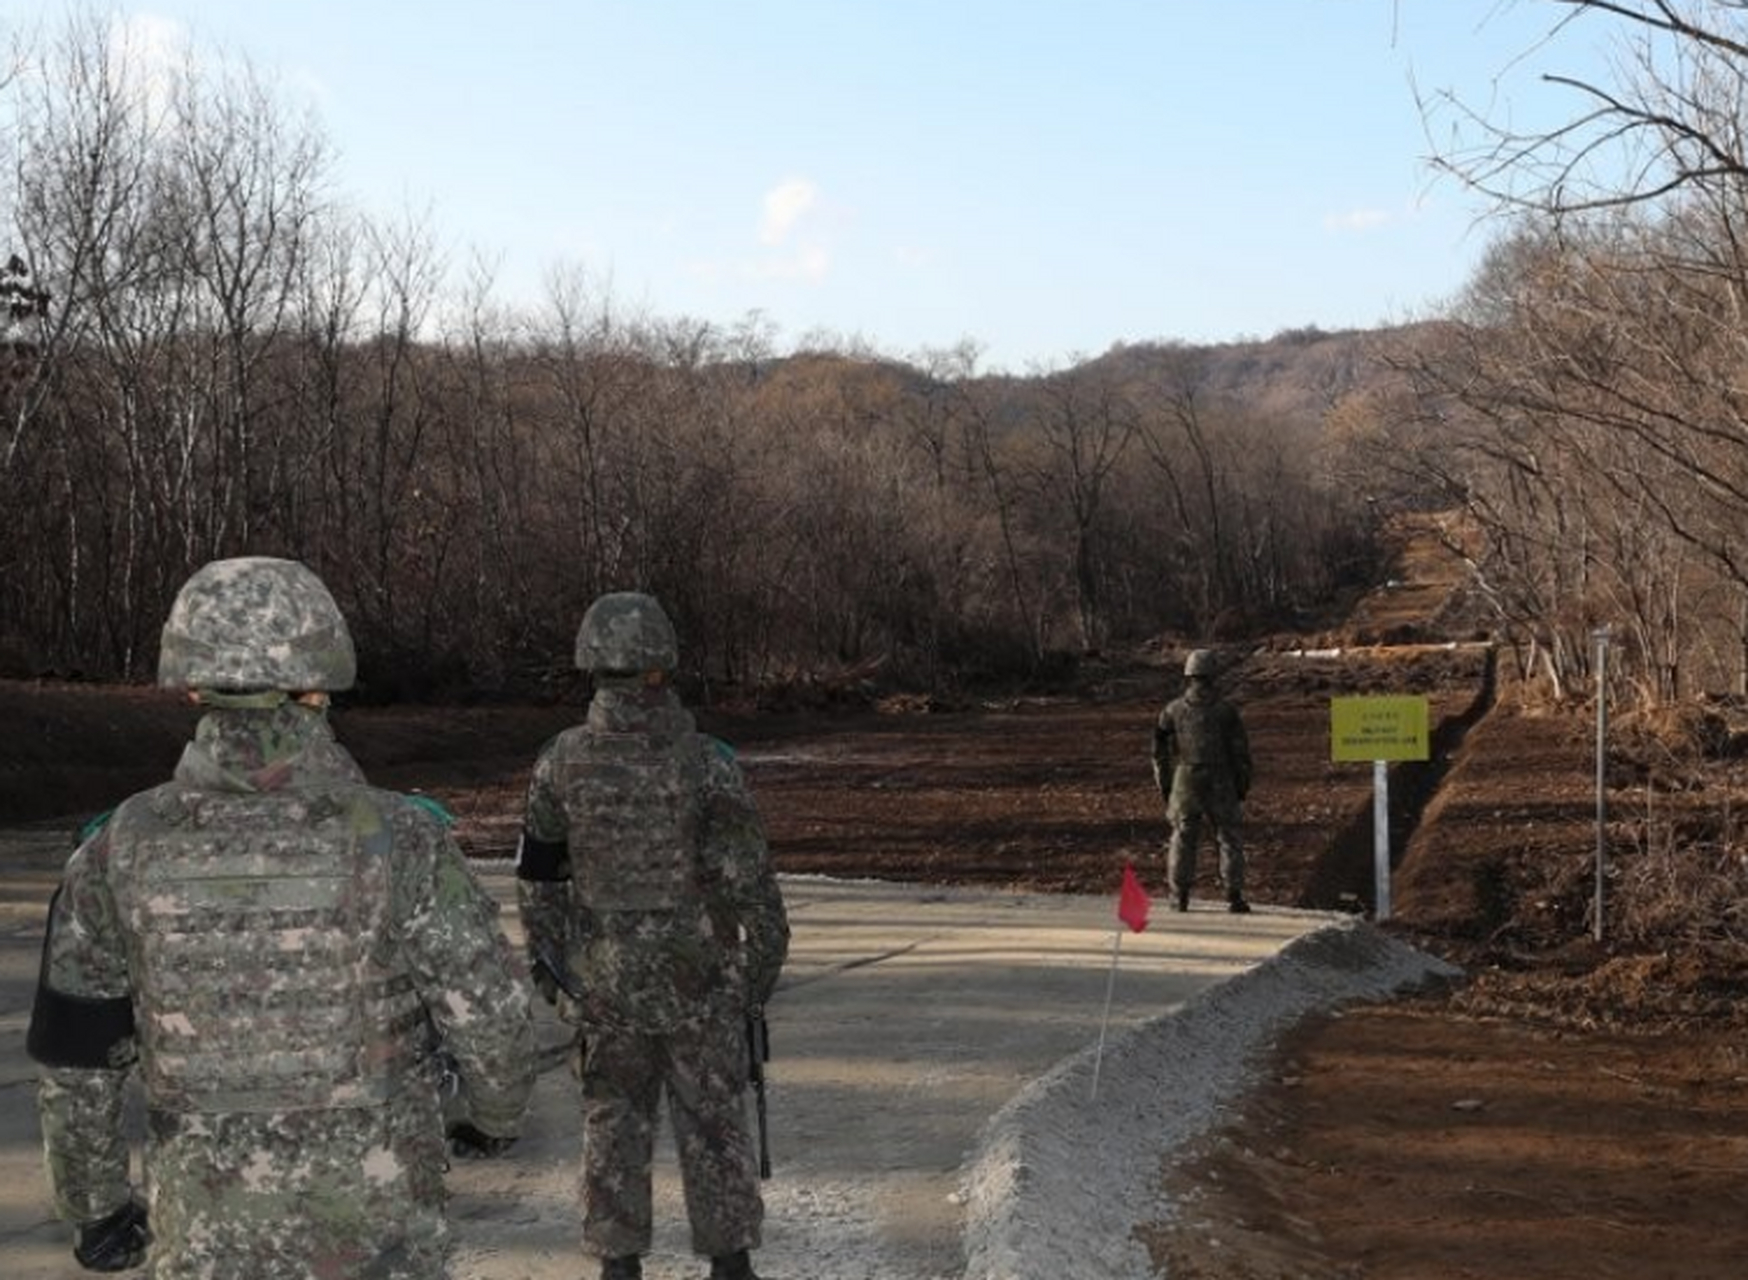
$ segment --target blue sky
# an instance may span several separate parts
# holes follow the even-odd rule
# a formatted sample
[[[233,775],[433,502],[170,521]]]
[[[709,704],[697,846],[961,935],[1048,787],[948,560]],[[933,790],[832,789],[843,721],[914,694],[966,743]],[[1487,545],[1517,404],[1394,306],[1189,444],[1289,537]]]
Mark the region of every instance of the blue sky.
[[[491,5],[440,0],[126,0],[110,8],[151,38],[247,57],[290,102],[309,105],[337,154],[337,191],[380,216],[423,213],[457,268],[475,256],[494,265],[503,301],[534,304],[550,269],[580,267],[625,310],[732,325],[757,312],[775,329],[779,351],[817,333],[857,339],[899,357],[972,339],[985,350],[984,366],[1018,372],[1064,364],[1122,342],[1263,338],[1290,326],[1369,327],[1424,315],[1460,290],[1494,230],[1479,202],[1427,167],[1429,144],[1413,86],[1512,111],[1519,123],[1573,106],[1536,83],[1542,72],[1596,72],[1598,32],[1577,29],[1537,46],[1566,10],[1541,0],[501,0]],[[43,0],[0,0],[6,29],[42,16]]]

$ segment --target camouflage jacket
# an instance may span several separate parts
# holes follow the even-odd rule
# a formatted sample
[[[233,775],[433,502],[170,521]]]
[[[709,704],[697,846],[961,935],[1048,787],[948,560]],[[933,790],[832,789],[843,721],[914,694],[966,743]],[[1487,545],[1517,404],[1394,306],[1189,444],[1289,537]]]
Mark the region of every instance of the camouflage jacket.
[[[1152,761],[1154,776],[1162,792],[1169,794],[1173,787],[1173,774],[1180,769],[1207,771],[1224,786],[1230,786],[1236,798],[1242,800],[1251,787],[1253,764],[1246,731],[1237,707],[1200,682],[1191,682],[1189,688],[1165,707],[1158,718],[1153,738]]]
[[[519,905],[532,952],[561,958],[583,998],[579,1016],[585,1027],[656,1032],[738,1014],[770,997],[786,955],[790,931],[759,815],[727,744],[696,731],[691,718],[665,690],[603,688],[595,695],[586,722],[563,732],[544,747],[532,772],[518,872]]]
[[[59,1212],[77,1222],[105,1215],[129,1196],[121,1098],[132,1068],[138,1067],[151,1120],[147,1154],[156,1275],[195,1274],[211,1254],[229,1274],[428,1275],[441,1250],[440,1048],[458,1067],[472,1120],[485,1132],[515,1135],[532,1089],[532,1029],[525,978],[497,921],[497,911],[436,816],[404,797],[369,787],[320,712],[289,703],[272,709],[209,712],[168,783],[130,798],[71,856],[51,910],[42,982],[67,997],[132,1001],[136,1031],[103,1068],[45,1067],[40,1101],[48,1166]],[[308,926],[312,903],[328,901],[299,874],[320,830],[342,868],[330,905],[351,912],[358,932]],[[337,1017],[343,1053],[326,1053],[298,1017]],[[208,858],[232,874],[240,862],[254,871],[191,890]],[[196,958],[168,955],[163,939],[180,936]],[[210,903],[228,893],[238,906],[230,917]],[[177,936],[179,912],[204,923]],[[231,1012],[225,1023],[202,1019],[215,1006]]]

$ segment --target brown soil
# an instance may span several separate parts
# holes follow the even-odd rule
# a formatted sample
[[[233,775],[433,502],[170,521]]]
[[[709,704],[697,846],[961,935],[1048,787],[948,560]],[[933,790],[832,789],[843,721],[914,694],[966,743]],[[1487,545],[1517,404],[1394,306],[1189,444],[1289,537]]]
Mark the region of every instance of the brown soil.
[[[1173,1280],[1437,1280],[1441,1278],[1740,1277],[1743,1152],[1748,1151],[1748,1056],[1739,1004],[1748,976],[1738,945],[1704,937],[1631,938],[1650,906],[1627,898],[1640,858],[1626,852],[1608,883],[1603,944],[1593,940],[1595,806],[1591,750],[1569,721],[1503,706],[1471,733],[1407,849],[1396,883],[1397,931],[1468,966],[1467,980],[1448,991],[1315,1021],[1289,1034],[1233,1121],[1162,1178],[1184,1212],[1139,1231]],[[1611,819],[1615,852],[1632,834]]]
[[[1386,926],[1467,969],[1451,989],[1315,1021],[1288,1034],[1264,1068],[1265,1082],[1199,1150],[1159,1176],[1181,1212],[1135,1228],[1166,1274],[1193,1279],[1628,1276],[1738,1277],[1739,1173],[1748,1152],[1748,1060],[1740,998],[1748,989],[1741,937],[1744,872],[1732,813],[1743,808],[1730,706],[1622,723],[1611,743],[1604,940],[1594,939],[1595,765],[1589,712],[1544,710],[1481,650],[1422,643],[1472,638],[1451,588],[1453,561],[1425,536],[1407,544],[1398,585],[1363,602],[1347,629],[1250,654],[1233,674],[1258,759],[1258,785],[1246,812],[1251,895],[1258,903],[1367,910],[1372,904],[1371,768],[1329,762],[1328,699],[1338,693],[1426,693],[1434,714],[1434,759],[1391,771],[1394,919]],[[704,721],[740,747],[783,871],[1113,893],[1126,860],[1162,895],[1163,817],[1146,768],[1150,726],[1182,655],[1167,650],[1083,669],[1071,695],[944,708],[919,698],[777,714],[712,712]],[[189,710],[157,693],[0,682],[0,822],[51,819],[69,826],[168,772],[193,720]],[[542,740],[578,716],[576,706],[336,711],[337,730],[379,784],[430,791],[458,812],[463,847],[481,856],[512,848],[527,766]],[[1213,857],[1204,855],[1203,893],[1215,893]]]

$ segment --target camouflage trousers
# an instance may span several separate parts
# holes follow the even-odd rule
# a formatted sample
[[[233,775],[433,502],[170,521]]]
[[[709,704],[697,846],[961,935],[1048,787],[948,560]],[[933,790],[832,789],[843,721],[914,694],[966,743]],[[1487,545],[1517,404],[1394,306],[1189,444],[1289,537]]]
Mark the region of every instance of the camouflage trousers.
[[[1172,825],[1168,849],[1168,876],[1173,894],[1190,892],[1195,882],[1199,846],[1205,822],[1212,827],[1219,852],[1221,882],[1228,896],[1241,896],[1244,890],[1245,862],[1241,830],[1241,804],[1226,776],[1189,765],[1176,769],[1167,812]]]
[[[601,1257],[646,1253],[651,1246],[653,1148],[661,1103],[665,1096],[678,1156],[693,1250],[709,1257],[759,1246],[764,1208],[746,1110],[749,1061],[743,1022],[734,1018],[658,1035],[589,1030],[580,1071],[583,1097],[583,1240],[586,1253]]]

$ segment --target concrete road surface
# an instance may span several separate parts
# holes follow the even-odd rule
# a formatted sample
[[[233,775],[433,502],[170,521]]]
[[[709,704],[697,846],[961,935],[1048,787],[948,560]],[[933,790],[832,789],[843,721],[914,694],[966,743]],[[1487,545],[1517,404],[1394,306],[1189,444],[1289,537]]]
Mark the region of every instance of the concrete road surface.
[[[794,934],[790,961],[770,1016],[769,1114],[774,1177],[766,1184],[768,1219],[758,1269],[776,1280],[932,1280],[965,1275],[970,1160],[991,1117],[1067,1057],[1096,1051],[1102,1032],[1110,1042],[1264,960],[1330,917],[1266,909],[1238,918],[1209,901],[1180,916],[1156,899],[1152,926],[1140,935],[1122,930],[1114,981],[1115,897],[1061,897],[804,878],[784,880]],[[542,1007],[543,1070],[527,1135],[505,1160],[460,1164],[451,1173],[457,1280],[570,1280],[595,1273],[579,1252],[574,1198],[579,1137],[574,1083],[562,1058],[566,1029]],[[53,1219],[41,1173],[32,1070],[23,1047],[47,901],[66,850],[66,832],[52,825],[0,834],[0,1137],[0,1274],[15,1280],[68,1280],[81,1274],[69,1258],[67,1229]],[[657,1250],[645,1263],[648,1280],[702,1275],[705,1268],[690,1256],[670,1149],[659,1161]],[[514,899],[507,867],[481,870],[502,901]]]

